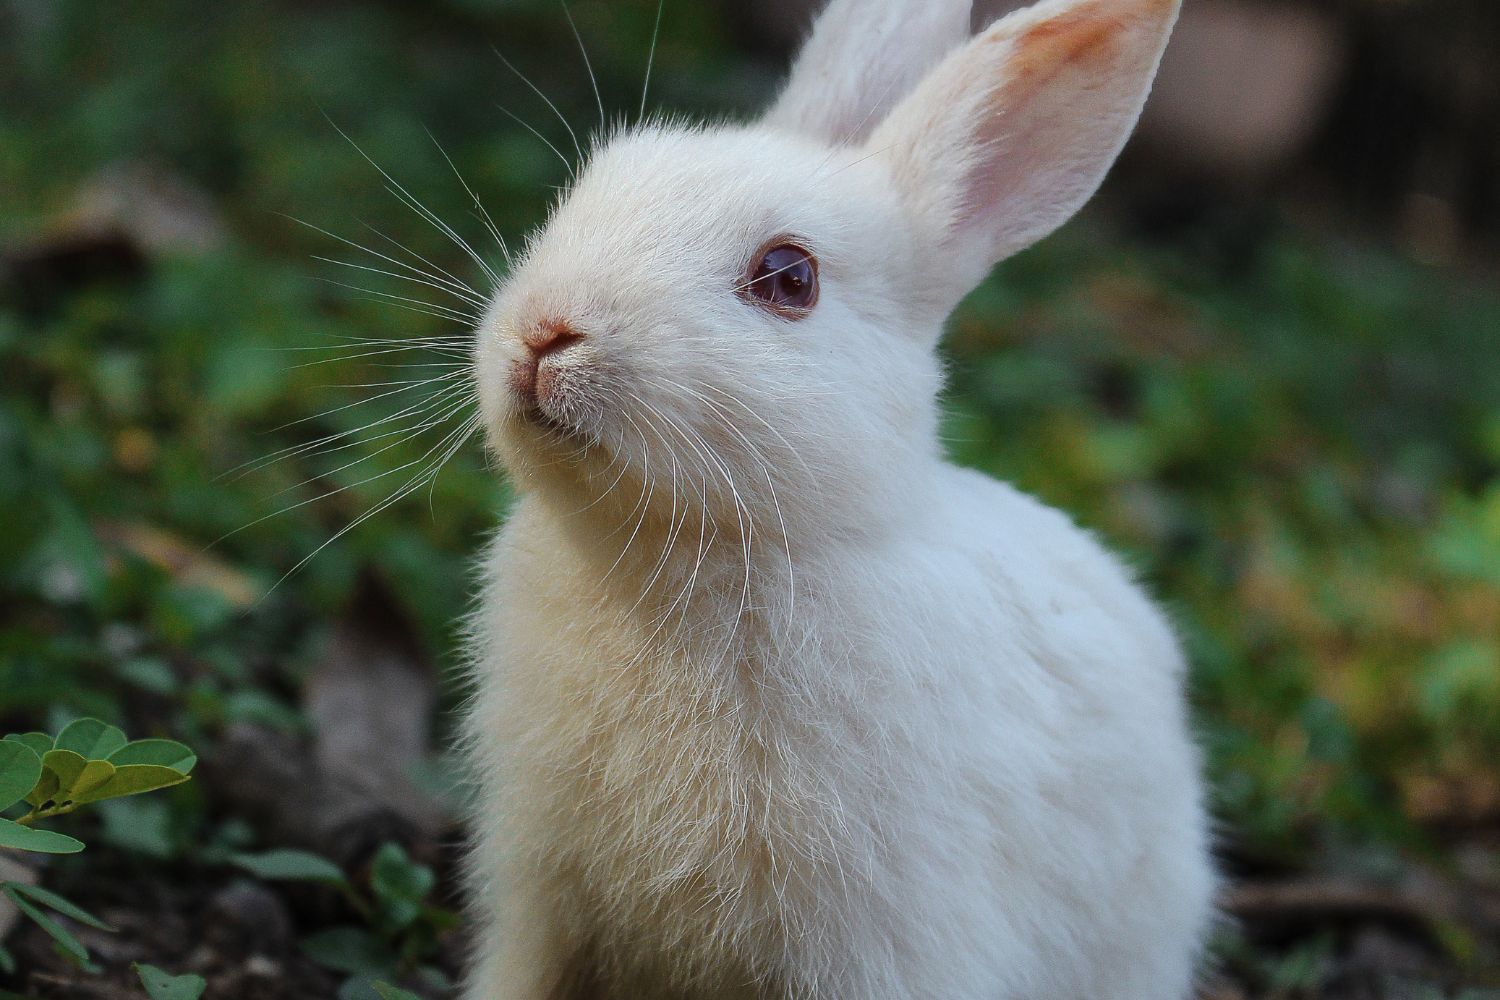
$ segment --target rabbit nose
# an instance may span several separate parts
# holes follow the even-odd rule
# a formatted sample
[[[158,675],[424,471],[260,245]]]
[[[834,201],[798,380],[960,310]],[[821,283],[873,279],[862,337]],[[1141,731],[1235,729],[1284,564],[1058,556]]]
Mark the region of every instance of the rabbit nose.
[[[559,355],[571,346],[583,340],[584,336],[563,321],[545,320],[525,330],[519,338],[527,351],[527,356],[512,363],[510,384],[526,405],[533,408],[539,406],[543,398],[555,390],[557,373],[551,365],[545,370],[542,365],[545,359]]]
[[[583,336],[566,323],[555,320],[546,320],[529,329],[522,335],[521,340],[529,351],[534,362],[539,362],[546,356],[557,353],[582,340]]]

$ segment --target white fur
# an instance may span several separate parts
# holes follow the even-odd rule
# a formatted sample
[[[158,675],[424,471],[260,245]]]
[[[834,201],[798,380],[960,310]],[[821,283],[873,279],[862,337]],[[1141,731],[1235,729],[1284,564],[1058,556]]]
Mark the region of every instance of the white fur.
[[[1135,120],[1175,12],[1175,0],[1046,0],[952,52],[857,146],[847,126],[883,100],[863,89],[835,88],[836,107],[801,116],[793,105],[819,96],[795,83],[766,124],[742,128],[645,127],[613,139],[597,154],[493,303],[478,335],[479,382],[490,438],[522,497],[493,547],[475,624],[475,695],[467,730],[479,785],[472,873],[481,923],[468,1000],[688,997],[1005,1000],[1183,1000],[1189,993],[1214,889],[1197,759],[1184,714],[1182,660],[1165,620],[1109,555],[1065,518],[1008,487],[944,463],[935,433],[940,370],[931,349],[948,308],[1000,256],[1060,225],[1094,189]],[[756,249],[778,234],[794,237],[818,256],[822,297],[805,319],[784,319],[735,295]],[[527,418],[508,380],[525,332],[561,321],[583,338],[547,361],[546,426]],[[862,4],[837,0],[813,38],[833,38]],[[826,43],[817,58],[852,59],[860,49]]]

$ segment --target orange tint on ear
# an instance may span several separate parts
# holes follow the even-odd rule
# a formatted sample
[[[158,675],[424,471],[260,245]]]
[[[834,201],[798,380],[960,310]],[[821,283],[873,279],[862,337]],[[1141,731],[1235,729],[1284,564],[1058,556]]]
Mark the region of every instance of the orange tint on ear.
[[[1181,0],[1043,0],[998,22],[940,64],[893,113],[869,141],[872,154],[886,154],[892,177],[919,229],[928,228],[932,247],[946,266],[929,277],[943,305],[950,306],[995,263],[1033,243],[1066,222],[1096,191],[1139,116]]]
[[[1012,40],[1015,48],[1010,64],[1016,81],[1036,77],[1051,78],[1065,68],[1080,68],[1087,71],[1089,62],[1104,68],[1118,53],[1122,31],[1129,29],[1129,21],[1138,16],[1157,23],[1176,6],[1177,0],[1085,0],[1070,11],[1029,27]]]

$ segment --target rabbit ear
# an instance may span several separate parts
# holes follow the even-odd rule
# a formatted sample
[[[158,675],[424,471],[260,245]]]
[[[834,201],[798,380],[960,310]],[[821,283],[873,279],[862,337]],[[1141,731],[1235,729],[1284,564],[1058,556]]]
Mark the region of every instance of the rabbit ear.
[[[971,0],[831,0],[817,21],[796,62],[785,90],[762,120],[765,124],[840,144],[860,141],[933,65],[969,36]]]
[[[929,282],[935,306],[950,308],[999,261],[1041,239],[1066,222],[1094,193],[1122,148],[1141,112],[1181,0],[1045,0],[998,22],[943,61],[882,123],[867,143],[872,155],[888,156],[894,179],[918,232],[931,238],[924,249],[937,262]]]

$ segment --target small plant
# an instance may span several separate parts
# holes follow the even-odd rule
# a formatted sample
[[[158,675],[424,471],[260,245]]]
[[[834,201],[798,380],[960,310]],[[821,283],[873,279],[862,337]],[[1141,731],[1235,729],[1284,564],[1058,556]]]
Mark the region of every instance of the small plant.
[[[175,976],[157,967],[142,963],[137,963],[133,966],[151,1000],[199,1000],[206,988],[206,981],[200,976],[194,974]]]
[[[84,843],[70,836],[34,826],[37,822],[63,816],[92,803],[158,790],[188,781],[197,756],[187,747],[174,741],[159,739],[129,741],[121,730],[95,719],[81,719],[65,727],[55,738],[40,732],[6,735],[0,742],[0,848],[50,854],[70,854],[84,850]],[[0,893],[52,938],[58,951],[85,968],[91,968],[87,949],[53,917],[54,913],[106,932],[114,929],[56,893],[20,882],[0,882]],[[14,970],[14,958],[0,945],[0,970]],[[21,812],[14,818],[5,818],[5,812]]]
[[[429,964],[436,952],[440,935],[458,922],[455,914],[427,900],[437,881],[432,869],[414,861],[398,843],[387,842],[374,854],[366,886],[355,885],[333,861],[307,852],[287,850],[235,855],[229,860],[237,866],[264,880],[318,882],[340,891],[362,923],[335,926],[306,937],[301,942],[302,951],[323,967],[347,976],[338,994],[340,1000],[416,1000],[414,994],[393,986],[387,981],[410,975],[439,989],[448,986],[441,972]]]

